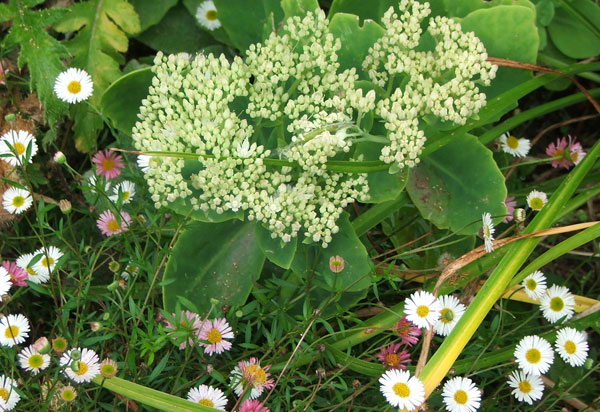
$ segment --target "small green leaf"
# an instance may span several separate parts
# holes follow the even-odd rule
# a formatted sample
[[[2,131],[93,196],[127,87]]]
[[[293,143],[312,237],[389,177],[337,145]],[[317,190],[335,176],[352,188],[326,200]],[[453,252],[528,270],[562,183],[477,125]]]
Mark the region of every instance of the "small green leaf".
[[[235,220],[218,224],[194,223],[189,225],[180,236],[171,253],[164,276],[164,280],[174,279],[176,280],[163,288],[165,310],[174,311],[178,296],[182,296],[195,304],[200,311],[207,311],[211,308],[210,298],[219,299],[220,305],[239,306],[244,304],[253,285],[260,275],[265,258],[257,244],[255,226],[255,222],[242,222]]]
[[[289,269],[296,253],[298,241],[297,237],[292,238],[290,242],[284,243],[278,238],[273,239],[270,232],[261,225],[257,223],[256,228],[256,234],[258,245],[268,260],[281,267],[287,269]]]
[[[105,92],[101,100],[101,107],[102,113],[110,119],[115,127],[122,132],[130,136],[133,127],[138,119],[137,115],[143,99],[147,97],[149,88],[154,75],[149,67],[128,73],[113,83]]]
[[[337,53],[341,71],[354,67],[359,75],[361,79],[370,79],[362,69],[362,63],[367,55],[371,46],[386,32],[380,25],[373,21],[365,21],[363,25],[359,26],[359,17],[351,14],[337,13],[333,17],[329,26],[330,31],[333,35],[341,40],[342,47]]]
[[[448,228],[457,233],[467,235],[477,233],[481,225],[481,217],[484,212],[489,212],[493,216],[506,214],[504,203],[507,193],[504,183],[504,178],[493,159],[491,151],[481,144],[476,137],[469,135],[454,138],[451,142],[432,154],[422,159],[420,164],[412,169],[408,181],[407,190],[414,203],[425,219],[429,220],[439,228]]]
[[[284,18],[286,19],[292,16],[305,16],[308,11],[313,11],[319,8],[318,0],[281,0],[281,6],[284,12],[285,16]]]
[[[152,26],[160,22],[170,9],[177,4],[178,0],[164,0],[158,1],[136,0],[130,0],[138,15],[140,20],[140,31],[143,31]]]
[[[397,6],[399,2],[398,0],[372,0],[368,1],[360,0],[334,0],[329,10],[328,18],[332,19],[337,13],[346,13],[360,16],[361,22],[369,19],[381,23],[381,18],[388,9],[393,6]]]
[[[394,174],[390,174],[387,170],[381,172],[369,173],[367,177],[369,185],[369,198],[365,203],[379,203],[391,200],[396,199],[406,186],[407,176],[407,172],[400,171]],[[378,158],[383,144],[368,142],[361,142],[356,145],[356,155],[364,155],[366,160],[373,160]]]
[[[550,0],[540,0],[536,5],[537,21],[543,26],[548,26],[554,17],[555,11],[554,1]]]
[[[548,27],[548,32],[552,40],[559,50],[567,56],[576,59],[580,59],[594,57],[600,54],[600,37],[597,35],[600,30],[600,7],[592,1],[586,0],[574,0],[568,2],[555,10],[555,16],[552,22]],[[592,32],[589,27],[586,27],[586,23],[595,28],[595,32]],[[584,19],[585,23],[580,20]]]

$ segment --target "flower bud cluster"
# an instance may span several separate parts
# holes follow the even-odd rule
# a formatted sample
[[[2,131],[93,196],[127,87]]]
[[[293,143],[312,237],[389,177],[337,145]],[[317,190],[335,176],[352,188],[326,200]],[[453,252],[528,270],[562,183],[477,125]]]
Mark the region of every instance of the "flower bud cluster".
[[[479,91],[477,84],[489,85],[496,73],[497,67],[487,61],[487,55],[482,42],[472,33],[463,33],[460,24],[448,18],[438,16],[429,20],[426,41],[421,28],[422,21],[431,13],[428,2],[421,4],[413,0],[400,0],[398,15],[391,6],[382,19],[386,32],[371,48],[362,65],[373,82],[383,88],[388,84],[389,91],[397,87],[390,96],[378,102],[376,112],[384,121],[389,134],[390,144],[383,149],[380,159],[387,163],[396,163],[400,167],[411,167],[418,163],[418,157],[425,142],[425,136],[418,128],[418,119],[428,115],[433,115],[444,121],[464,124],[469,117],[477,113],[485,104],[485,95]],[[435,44],[433,48],[425,46],[432,38]]]

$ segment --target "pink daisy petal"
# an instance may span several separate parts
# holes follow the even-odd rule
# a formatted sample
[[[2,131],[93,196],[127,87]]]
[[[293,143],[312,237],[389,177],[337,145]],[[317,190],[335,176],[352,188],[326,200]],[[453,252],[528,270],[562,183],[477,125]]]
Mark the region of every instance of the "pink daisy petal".
[[[205,321],[201,330],[198,336],[199,340],[203,341],[207,341],[210,343],[201,343],[201,345],[205,347],[204,352],[209,355],[213,353],[219,354],[230,349],[232,346],[231,342],[224,340],[227,339],[234,339],[234,334],[230,326],[225,318],[217,318],[217,319]]]
[[[397,343],[398,344],[391,344],[386,347],[382,347],[380,351],[377,355],[377,359],[388,369],[405,369],[408,367],[404,364],[411,363],[410,354],[405,350],[399,351],[401,344]]]
[[[238,412],[270,412],[268,408],[264,406],[264,403],[260,401],[253,399],[246,399],[242,404]]]
[[[16,286],[27,286],[26,280],[27,280],[29,276],[27,272],[22,268],[18,266],[16,262],[10,262],[6,260],[2,262],[2,267],[6,270],[10,277],[11,282]]]
[[[121,156],[109,150],[103,152],[101,151],[95,154],[92,159],[96,166],[96,175],[104,175],[106,179],[110,180],[120,175],[123,168],[124,168],[123,159]]]
[[[507,209],[507,216],[504,220],[503,223],[507,223],[513,220],[514,218],[513,216],[517,203],[514,196],[510,196],[505,199],[505,205]]]
[[[118,222],[112,211],[108,210],[101,214],[97,222],[97,226],[105,236],[109,236],[121,233],[122,232],[128,230],[128,227],[131,221],[131,217],[127,212],[123,211],[119,212],[121,217],[120,222]]]

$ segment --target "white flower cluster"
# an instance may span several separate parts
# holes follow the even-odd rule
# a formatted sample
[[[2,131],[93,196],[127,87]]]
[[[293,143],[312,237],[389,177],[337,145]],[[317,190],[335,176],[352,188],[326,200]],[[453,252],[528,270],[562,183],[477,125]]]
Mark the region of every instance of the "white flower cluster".
[[[363,68],[374,83],[383,88],[388,85],[387,90],[395,90],[390,96],[378,102],[376,112],[385,122],[385,126],[389,133],[390,144],[383,149],[380,159],[387,163],[395,163],[400,167],[413,167],[419,160],[419,156],[425,141],[424,133],[419,128],[418,119],[433,114],[442,120],[462,124],[485,105],[485,95],[480,93],[476,83],[489,85],[498,67],[486,61],[487,55],[482,42],[472,33],[463,33],[460,24],[448,18],[438,16],[429,20],[428,37],[422,36],[421,22],[430,14],[429,4],[408,0],[401,0],[399,7],[400,17],[392,7],[385,13],[382,22],[386,31],[370,50],[363,63]],[[432,50],[422,47],[431,39],[436,43]]]
[[[311,240],[326,246],[339,229],[336,223],[344,207],[356,200],[367,200],[368,190],[366,175],[338,173],[326,170],[327,159],[349,153],[351,144],[347,130],[353,126],[353,107],[364,110],[374,108],[375,95],[354,90],[355,70],[347,70],[339,75],[336,51],[341,45],[327,30],[327,21],[322,11],[288,19],[280,36],[273,34],[265,43],[251,46],[246,63],[237,57],[231,64],[223,57],[197,55],[193,60],[181,55],[164,56],[160,53],[155,60],[153,83],[140,111],[140,120],[133,129],[133,139],[138,149],[144,151],[184,152],[198,155],[201,165],[188,167],[192,161],[174,157],[161,157],[144,171],[157,208],[181,200],[187,201],[196,209],[220,213],[246,211],[248,218],[260,221],[276,236],[287,243],[301,231]],[[300,166],[295,168],[270,165],[265,160],[272,154],[256,138],[261,127],[275,127],[279,155],[287,164]],[[235,98],[249,102],[243,111],[230,109]],[[249,116],[256,120],[255,127],[245,119]],[[283,121],[289,134],[284,134]]]

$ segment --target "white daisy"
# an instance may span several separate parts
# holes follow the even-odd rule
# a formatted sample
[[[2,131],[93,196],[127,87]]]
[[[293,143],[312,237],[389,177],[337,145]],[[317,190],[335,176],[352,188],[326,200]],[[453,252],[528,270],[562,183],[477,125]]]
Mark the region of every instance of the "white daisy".
[[[425,394],[424,384],[416,377],[411,377],[410,372],[403,370],[391,369],[383,374],[379,379],[380,389],[387,400],[393,407],[404,408],[410,411],[414,410],[424,402]]]
[[[535,271],[529,275],[523,280],[521,284],[524,289],[526,293],[531,299],[536,300],[540,300],[544,295],[547,289],[546,283],[546,279],[541,271]]]
[[[3,193],[3,208],[10,213],[20,214],[30,208],[33,203],[32,197],[28,191],[14,187],[11,187]]]
[[[438,298],[441,307],[439,320],[434,325],[434,330],[438,335],[447,336],[452,330],[464,313],[466,308],[455,296],[449,295],[445,295]]]
[[[518,157],[525,157],[528,153],[530,149],[531,145],[529,140],[524,138],[520,138],[518,139],[508,133],[504,133],[504,134],[500,136],[501,145],[504,152],[512,155]]]
[[[48,270],[37,272],[34,268],[30,263],[34,256],[32,253],[28,253],[22,255],[18,257],[16,261],[17,265],[27,271],[29,276],[27,280],[31,281],[33,283],[39,284],[47,282],[49,279],[49,275]]]
[[[19,361],[21,368],[33,373],[34,375],[45,369],[49,366],[50,362],[50,355],[46,354],[42,354],[35,350],[32,346],[28,346],[21,351],[18,355]]]
[[[532,375],[519,370],[517,370],[512,372],[509,378],[508,383],[510,387],[514,388],[511,393],[521,402],[525,402],[532,406],[534,400],[535,401],[541,399],[543,394],[544,385],[540,376]]]
[[[1,266],[0,267],[0,300],[3,295],[7,294],[10,289],[12,285],[11,279],[9,274],[5,268]]]
[[[48,249],[41,248],[34,252],[34,255],[43,255],[40,259],[34,266],[34,270],[38,273],[43,273],[49,276],[56,266],[57,262],[64,255],[56,246],[50,246],[46,248]]]
[[[135,184],[130,181],[126,180],[116,185],[113,189],[113,195],[109,196],[110,200],[116,203],[120,196],[122,200],[122,204],[126,204],[131,202],[136,192],[135,189]]]
[[[211,31],[217,29],[221,27],[221,23],[218,19],[218,15],[217,10],[212,0],[208,0],[201,3],[198,7],[196,13],[196,18],[200,24],[202,26]]]
[[[527,373],[535,375],[540,375],[548,371],[554,359],[554,354],[551,345],[544,339],[536,335],[523,337],[516,348],[514,354],[519,367]]]
[[[26,317],[21,314],[14,315],[10,314],[0,320],[0,345],[12,347],[23,342],[27,339],[30,328],[30,324]]]
[[[546,292],[542,297],[540,306],[544,317],[551,323],[556,323],[559,319],[564,318],[565,321],[572,317],[574,312],[575,300],[568,288],[563,286],[553,285]]]
[[[20,165],[26,162],[30,163],[34,155],[37,153],[38,147],[35,141],[35,137],[25,130],[10,130],[1,137],[0,144],[0,154],[9,154],[10,156],[1,158],[3,160],[14,166]],[[29,158],[27,158],[27,149],[31,144],[31,150]],[[12,146],[13,151],[9,146]]]
[[[586,334],[575,329],[569,327],[562,329],[558,332],[555,347],[558,353],[563,360],[574,367],[583,365],[587,357],[589,347],[588,346]]]
[[[528,206],[534,211],[540,211],[547,202],[547,196],[544,192],[533,190],[528,195],[526,199]]]
[[[100,373],[100,368],[98,355],[92,350],[85,348],[73,348],[64,354],[60,359],[60,365],[64,368],[63,373],[72,380],[77,383],[89,382]]]
[[[436,297],[431,293],[424,291],[417,291],[408,298],[405,303],[404,312],[408,320],[420,328],[428,328],[439,320],[441,307]]]
[[[242,143],[237,146],[236,149],[237,157],[243,158],[247,158],[252,156],[253,155],[255,151],[257,146],[255,142],[251,145],[250,146],[248,139],[245,139]]]
[[[129,280],[130,276],[137,276],[138,273],[140,268],[136,266],[129,264],[125,267],[125,270],[121,272],[121,273],[120,277],[126,281]]]
[[[196,388],[192,388],[187,395],[187,399],[195,403],[213,408],[220,410],[224,410],[227,403],[227,399],[224,393],[219,389],[206,385],[201,385]]]
[[[495,230],[491,217],[491,213],[485,212],[482,216],[483,225],[482,229],[484,241],[484,246],[487,253],[491,253],[494,249],[493,243],[494,239],[493,235]]]
[[[444,384],[442,395],[446,406],[446,410],[450,412],[474,412],[479,408],[481,399],[481,392],[469,378],[458,377],[454,377]]]
[[[17,386],[17,382],[10,378],[0,374],[0,404],[1,410],[11,411],[20,400],[20,396],[15,389]]]
[[[93,91],[93,83],[89,74],[83,70],[75,68],[70,68],[58,75],[55,83],[54,90],[58,98],[64,101],[73,104],[85,100],[91,96]]]

